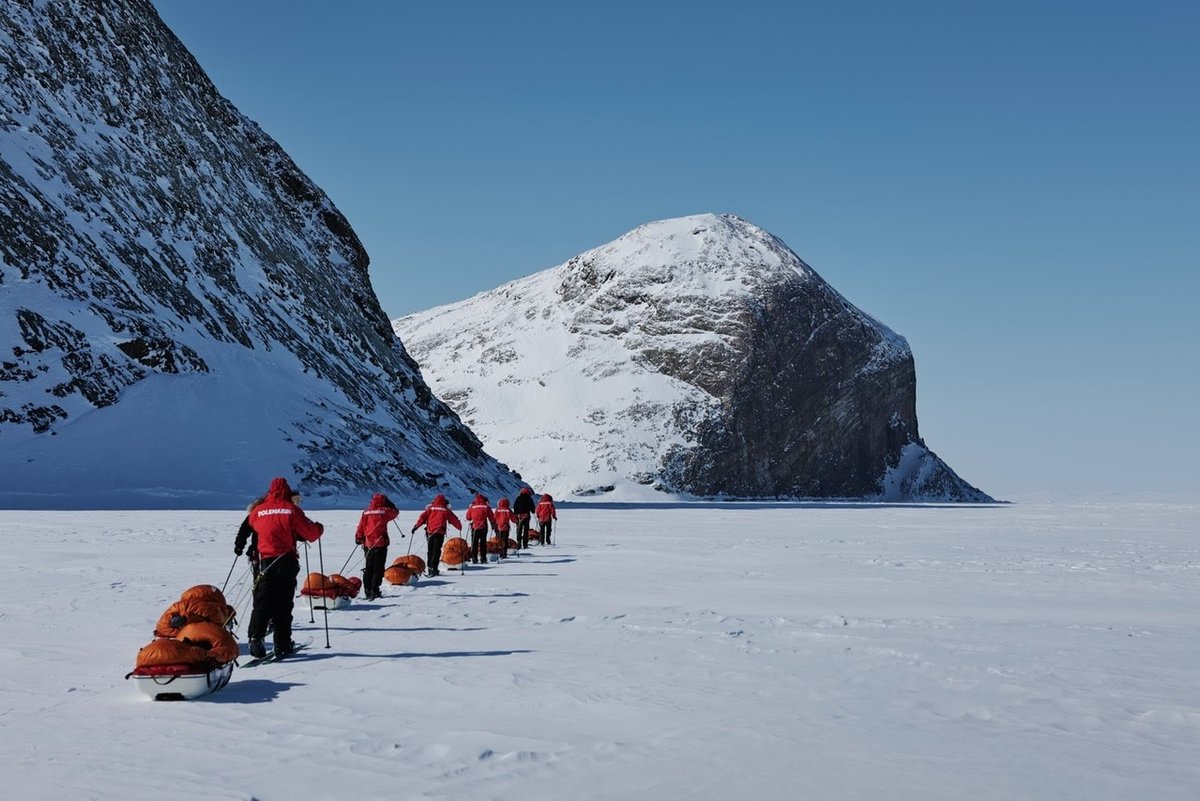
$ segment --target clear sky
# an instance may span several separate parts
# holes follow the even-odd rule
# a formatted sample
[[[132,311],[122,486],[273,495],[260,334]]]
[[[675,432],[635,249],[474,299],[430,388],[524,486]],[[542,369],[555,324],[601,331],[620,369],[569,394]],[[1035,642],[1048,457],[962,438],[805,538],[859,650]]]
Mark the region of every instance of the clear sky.
[[[278,141],[346,214],[371,255],[373,284],[389,317],[457,300],[556,264],[651,220],[711,211],[737,213],[782,238],[842,294],[907,338],[916,357],[920,430],[927,443],[967,480],[1000,498],[1136,496],[1153,492],[1200,500],[1200,355],[1200,2],[989,2],[966,0],[898,2],[471,2],[155,0],[157,9],[227,97]]]

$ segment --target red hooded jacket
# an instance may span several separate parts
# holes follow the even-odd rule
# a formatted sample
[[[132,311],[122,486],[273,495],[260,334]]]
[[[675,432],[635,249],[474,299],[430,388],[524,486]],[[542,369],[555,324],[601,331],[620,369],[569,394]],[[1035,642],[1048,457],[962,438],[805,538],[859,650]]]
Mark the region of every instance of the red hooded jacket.
[[[513,517],[513,513],[509,506],[509,502],[507,498],[501,498],[498,502],[497,508],[494,511],[495,526],[500,531],[508,532]]]
[[[251,526],[258,535],[258,551],[261,559],[268,559],[288,554],[297,555],[296,543],[300,540],[312,542],[320,538],[323,532],[323,525],[308,519],[302,510],[290,500],[295,493],[284,478],[273,478],[265,500],[250,511],[249,518]]]
[[[536,508],[536,516],[539,522],[545,522],[551,519],[557,520],[556,508],[550,494],[543,494]]]
[[[477,494],[473,502],[466,511],[465,516],[472,529],[476,531],[481,530],[486,530],[490,524],[493,529],[496,525],[496,520],[486,497],[481,494]]]
[[[448,523],[461,531],[462,527],[460,520],[450,509],[443,494],[438,494],[420,515],[414,525],[413,530],[425,524],[427,533],[431,535],[446,533]]]
[[[377,493],[372,498],[368,507],[362,514],[356,530],[355,543],[361,545],[365,545],[370,549],[389,546],[388,524],[399,516],[399,511],[383,493]]]

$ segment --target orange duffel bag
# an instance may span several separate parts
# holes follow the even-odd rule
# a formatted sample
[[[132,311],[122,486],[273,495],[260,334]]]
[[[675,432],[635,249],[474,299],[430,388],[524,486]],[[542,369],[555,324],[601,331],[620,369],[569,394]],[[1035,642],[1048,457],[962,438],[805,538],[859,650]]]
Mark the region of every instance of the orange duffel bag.
[[[405,555],[397,558],[393,564],[405,567],[417,575],[423,574],[426,569],[426,563],[421,557],[414,554]]]
[[[220,626],[228,626],[234,621],[236,610],[227,604],[208,601],[191,600],[185,601],[181,600],[170,606],[160,617],[154,631],[155,637],[175,637],[181,628],[189,623],[202,622],[214,623]]]
[[[308,575],[301,590],[302,595],[317,597],[334,598],[338,597],[338,591],[337,586],[332,579],[318,572],[308,573]]]
[[[415,574],[403,565],[393,564],[384,571],[383,578],[393,585],[403,585],[408,583]]]
[[[239,653],[238,643],[231,633],[222,627],[212,623],[202,622],[188,624],[181,629],[175,639],[205,648],[210,656],[220,663],[230,662],[238,657]]]
[[[223,605],[227,603],[226,599],[220,589],[213,585],[207,584],[203,584],[194,586],[184,591],[179,598],[180,601],[200,601],[218,603]]]
[[[449,565],[460,565],[468,559],[470,550],[467,541],[460,537],[455,537],[445,542],[441,556],[441,561]]]
[[[208,670],[216,663],[207,649],[199,645],[169,638],[155,640],[139,650],[136,659],[136,668],[193,668],[197,670]]]

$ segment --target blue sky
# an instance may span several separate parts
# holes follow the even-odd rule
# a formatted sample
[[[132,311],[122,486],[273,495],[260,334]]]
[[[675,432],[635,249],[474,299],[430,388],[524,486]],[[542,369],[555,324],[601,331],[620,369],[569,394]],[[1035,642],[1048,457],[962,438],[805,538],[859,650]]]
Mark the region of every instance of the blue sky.
[[[262,2],[156,0],[156,8],[228,98],[278,140],[349,218],[372,257],[372,282],[389,317],[450,302],[553,265],[651,220],[709,211],[737,213],[779,236],[850,300],[908,338],[917,362],[919,424],[926,443],[972,484],[1003,498],[1138,496],[1153,492],[1200,499],[1198,396],[1200,392],[1200,4],[1188,2],[561,3]]]

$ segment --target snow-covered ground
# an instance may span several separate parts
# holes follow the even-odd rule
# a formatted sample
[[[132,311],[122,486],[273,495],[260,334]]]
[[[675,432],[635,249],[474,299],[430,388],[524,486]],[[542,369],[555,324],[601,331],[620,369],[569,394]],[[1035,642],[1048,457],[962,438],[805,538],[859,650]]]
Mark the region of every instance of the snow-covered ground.
[[[1200,796],[1200,507],[1176,505],[931,507],[762,505],[563,509],[559,544],[517,559],[390,590],[384,599],[329,614],[329,650],[321,617],[297,601],[298,636],[315,644],[296,660],[237,671],[227,689],[194,703],[153,703],[123,679],[161,612],[186,586],[224,581],[241,512],[0,512],[0,773],[9,799],[520,799],[1194,799]],[[312,512],[329,527],[321,550],[330,573],[351,553],[355,512]],[[388,559],[405,552],[409,540],[396,539]]]

